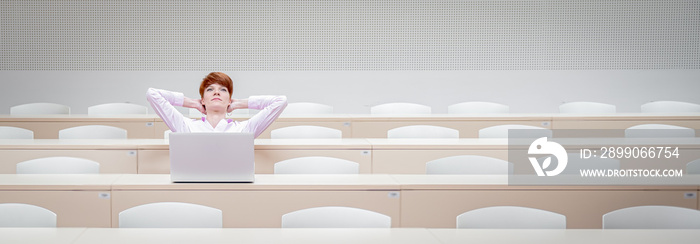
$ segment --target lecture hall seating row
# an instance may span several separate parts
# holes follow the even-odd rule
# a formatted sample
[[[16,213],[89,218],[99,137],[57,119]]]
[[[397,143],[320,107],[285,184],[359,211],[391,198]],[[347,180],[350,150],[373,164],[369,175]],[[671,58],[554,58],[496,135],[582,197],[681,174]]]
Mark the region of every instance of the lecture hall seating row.
[[[282,116],[275,121],[259,138],[271,138],[271,131],[282,128],[294,126],[316,126],[325,127],[340,131],[343,138],[386,138],[389,130],[399,127],[421,125],[440,126],[457,130],[460,138],[479,138],[479,130],[489,127],[503,125],[523,125],[555,130],[570,129],[606,129],[619,131],[608,131],[606,136],[624,136],[624,130],[630,127],[645,124],[665,124],[695,129],[695,135],[700,135],[700,113],[680,114],[636,114],[592,115],[540,114],[516,114],[465,116],[445,115],[414,115],[392,116],[354,115],[344,115]],[[168,128],[156,115],[102,116],[72,115],[40,116],[20,116],[0,115],[0,126],[10,126],[32,130],[34,139],[59,139],[59,131],[77,126],[94,125],[103,125],[121,128],[126,130],[127,137],[131,139],[154,139],[163,138]],[[237,115],[231,118],[238,120],[248,119],[247,115]]]
[[[508,177],[489,175],[478,176],[410,175],[256,175],[256,183],[171,183],[169,175],[111,174],[83,175],[32,175],[0,174],[0,203],[26,203],[49,209],[58,215],[58,227],[118,227],[118,213],[132,207],[154,202],[185,202],[217,208],[223,211],[223,228],[278,228],[281,224],[281,215],[297,210],[325,206],[341,206],[364,209],[390,216],[394,227],[421,228],[456,228],[456,216],[471,210],[492,206],[521,206],[549,211],[565,215],[568,229],[601,228],[601,218],[603,214],[619,209],[636,206],[659,205],[698,209],[697,195],[700,188],[700,176],[694,176],[672,185],[665,185],[660,181],[647,185],[623,185],[619,184],[599,185],[509,185]]]
[[[509,161],[509,148],[508,141],[504,139],[326,139],[255,139],[256,174],[273,174],[275,164],[281,161],[303,157],[332,157],[357,163],[359,174],[426,174],[426,162],[442,158],[463,155],[473,155],[489,157]],[[33,139],[35,140],[0,140],[0,156],[3,160],[0,164],[0,173],[10,174],[15,173],[17,164],[29,160],[47,157],[73,157],[91,160],[100,163],[100,173],[153,174],[169,174],[169,150],[168,141],[163,139],[83,140]],[[670,140],[619,138],[591,139],[580,138],[557,139],[571,153],[580,155],[580,149],[598,150],[603,146],[627,147],[658,146],[678,148],[678,158],[619,158],[619,168],[647,168],[686,169],[688,163],[700,160],[700,138],[681,138]],[[518,167],[514,173],[522,173]],[[520,145],[524,150],[527,145]]]

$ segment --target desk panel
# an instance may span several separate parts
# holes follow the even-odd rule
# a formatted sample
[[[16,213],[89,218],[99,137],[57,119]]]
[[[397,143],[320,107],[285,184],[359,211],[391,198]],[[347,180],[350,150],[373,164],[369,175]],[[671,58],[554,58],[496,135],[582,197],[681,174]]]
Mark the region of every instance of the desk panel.
[[[118,213],[135,206],[148,203],[169,201],[194,203],[221,209],[224,215],[224,227],[245,227],[249,228],[268,227],[281,227],[281,215],[305,208],[328,206],[343,206],[361,208],[385,214],[392,218],[392,226],[398,227],[400,223],[400,200],[397,186],[389,176],[383,175],[300,175],[292,176],[256,175],[256,182],[239,184],[221,183],[196,183],[192,184],[182,183],[170,183],[168,175],[130,175],[122,178],[114,184],[112,195],[112,227],[118,227]]]
[[[416,149],[410,150],[377,150],[372,150],[372,173],[387,174],[426,174],[426,163],[432,160],[446,157],[462,155],[476,155],[492,157],[507,160],[508,158],[508,150],[431,150],[427,149],[421,150]]]
[[[23,203],[35,205],[48,209],[57,214],[57,227],[111,227],[111,202],[110,197],[111,184],[121,175],[110,175],[106,174],[94,175],[30,175],[0,174],[0,203]]]
[[[60,130],[77,126],[92,125],[104,125],[117,127],[127,130],[127,137],[130,139],[150,139],[155,138],[154,135],[155,129],[152,121],[91,121],[87,118],[86,121],[32,121],[8,122],[4,122],[0,121],[0,126],[12,126],[33,130],[35,139],[58,139],[58,135]]]
[[[455,129],[459,131],[460,138],[478,138],[478,130],[492,126],[510,124],[515,124],[536,126],[546,128],[550,128],[551,120],[548,118],[534,118],[534,120],[490,120],[486,119],[482,120],[459,120],[455,118],[438,118],[419,120],[409,118],[403,119],[394,118],[385,120],[377,119],[367,120],[361,119],[357,119],[352,122],[352,138],[387,138],[387,131],[399,127],[414,125],[427,125],[440,126]]]
[[[0,174],[12,174],[16,173],[16,164],[28,160],[46,157],[74,157],[87,159],[95,161],[100,164],[100,173],[117,174],[132,174],[137,173],[137,150],[96,150],[70,149],[68,150],[0,150],[0,156],[3,160],[0,163]]]

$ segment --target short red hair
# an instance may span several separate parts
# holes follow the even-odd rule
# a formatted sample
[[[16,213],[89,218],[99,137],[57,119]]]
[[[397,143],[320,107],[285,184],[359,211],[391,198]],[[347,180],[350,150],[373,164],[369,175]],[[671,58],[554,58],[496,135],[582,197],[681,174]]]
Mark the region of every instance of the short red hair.
[[[205,77],[200,85],[199,92],[201,97],[203,97],[204,90],[208,87],[213,84],[218,84],[227,88],[231,97],[233,94],[233,88],[232,81],[230,77],[224,73],[220,72],[211,72]]]

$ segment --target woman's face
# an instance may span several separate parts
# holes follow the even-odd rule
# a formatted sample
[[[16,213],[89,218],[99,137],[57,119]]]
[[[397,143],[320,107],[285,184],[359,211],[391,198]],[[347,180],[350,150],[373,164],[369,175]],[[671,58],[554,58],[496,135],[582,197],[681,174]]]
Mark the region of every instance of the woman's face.
[[[231,103],[231,98],[230,91],[225,87],[215,83],[205,88],[202,99],[202,103],[205,107],[207,111],[218,111],[222,110],[225,112]]]

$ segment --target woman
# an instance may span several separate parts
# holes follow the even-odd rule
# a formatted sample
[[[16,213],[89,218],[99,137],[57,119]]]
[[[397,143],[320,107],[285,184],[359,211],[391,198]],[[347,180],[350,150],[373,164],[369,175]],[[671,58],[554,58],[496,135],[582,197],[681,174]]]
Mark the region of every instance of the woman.
[[[287,98],[283,96],[252,96],[247,99],[232,99],[233,88],[231,78],[222,72],[212,72],[203,79],[199,90],[201,99],[186,98],[182,93],[149,88],[147,92],[147,99],[156,112],[173,132],[252,132],[256,138],[279,116],[287,105]],[[247,121],[234,121],[230,119],[225,119],[226,113],[238,109],[248,109],[247,108],[261,110]],[[179,106],[196,109],[207,116],[200,119],[191,119],[181,114],[174,106]]]

